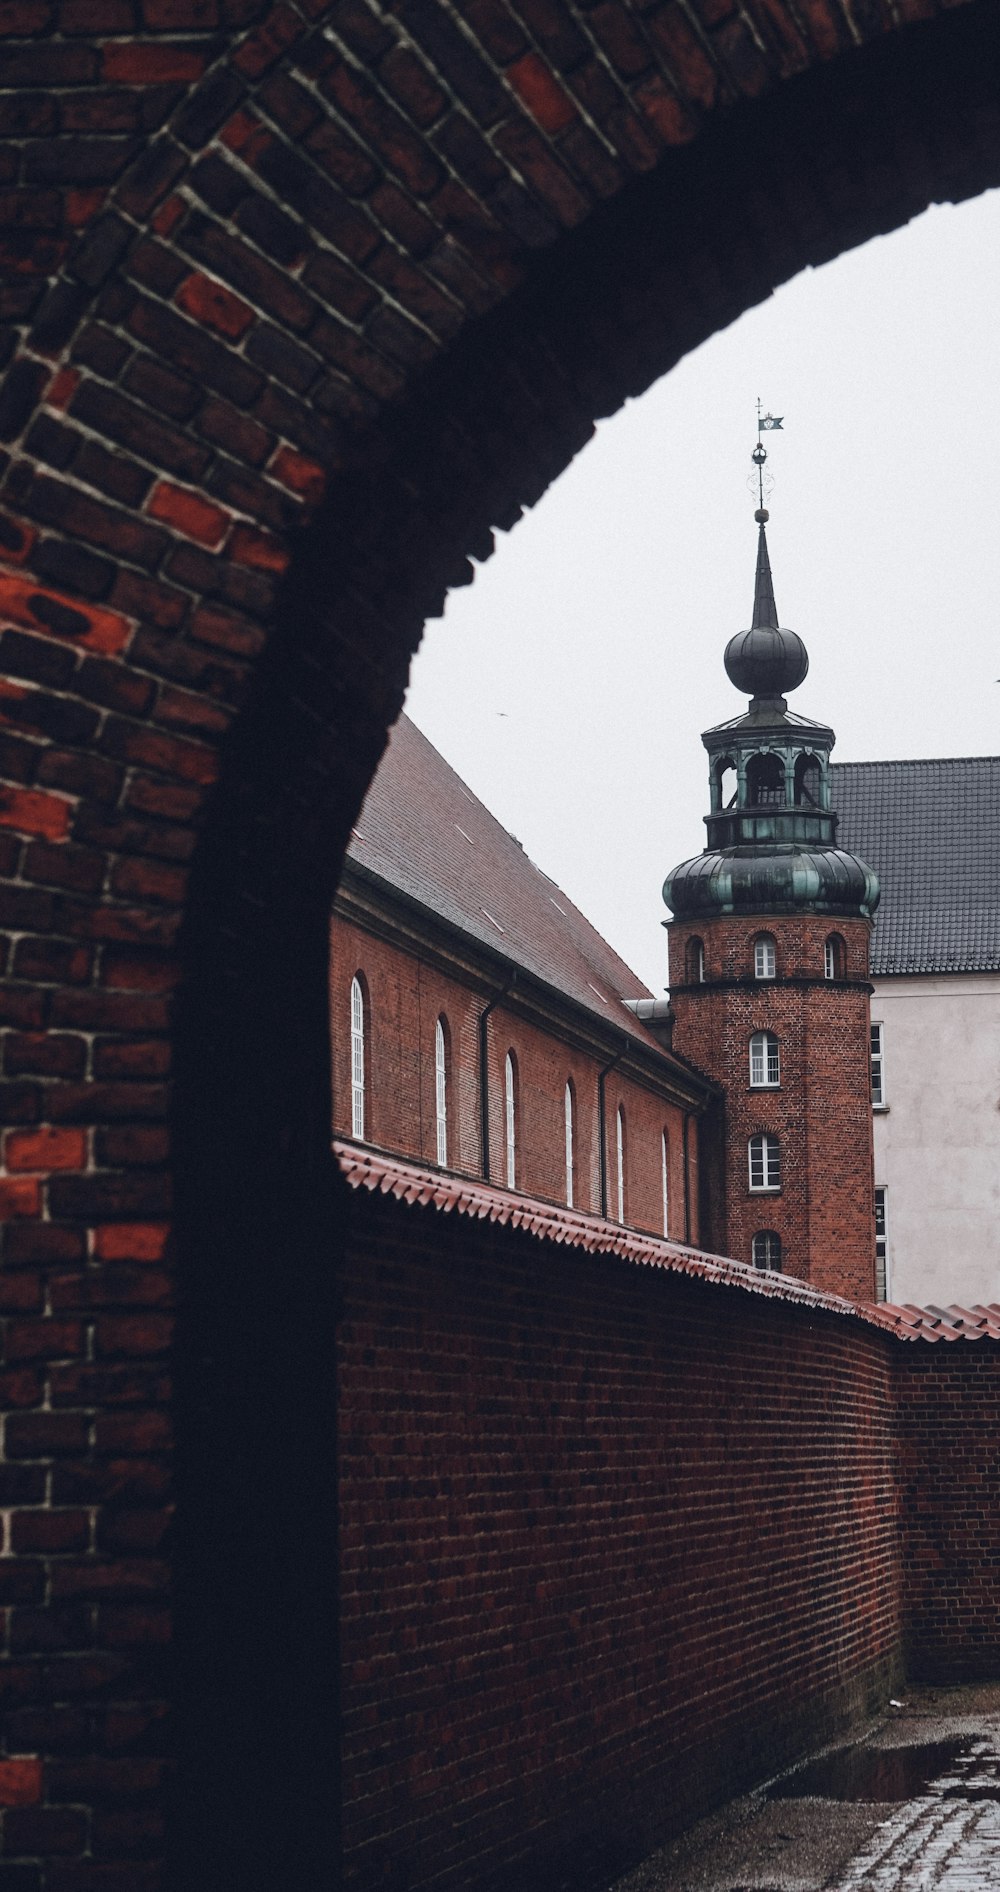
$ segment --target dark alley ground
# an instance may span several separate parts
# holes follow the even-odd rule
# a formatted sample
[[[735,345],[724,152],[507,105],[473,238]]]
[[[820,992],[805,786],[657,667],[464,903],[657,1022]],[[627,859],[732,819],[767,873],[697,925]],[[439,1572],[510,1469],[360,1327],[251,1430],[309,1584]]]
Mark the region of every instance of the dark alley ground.
[[[945,1689],[912,1689],[859,1735],[855,1744],[836,1748],[722,1809],[618,1882],[611,1892],[1000,1892],[1000,1682]]]

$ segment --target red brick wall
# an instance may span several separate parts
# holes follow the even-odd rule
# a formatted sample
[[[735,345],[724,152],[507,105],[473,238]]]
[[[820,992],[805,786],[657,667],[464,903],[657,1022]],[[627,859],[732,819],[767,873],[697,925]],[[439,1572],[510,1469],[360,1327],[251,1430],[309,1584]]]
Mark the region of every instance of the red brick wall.
[[[802,914],[671,924],[669,939],[675,1048],[722,1084],[725,1093],[724,1182],[724,1214],[712,1232],[712,1243],[737,1259],[750,1262],[754,1232],[770,1228],[781,1237],[785,1270],[824,1289],[857,1299],[874,1299],[874,1208],[869,1066],[868,922]],[[753,1194],[748,1187],[748,1139],[763,1131],[778,1136],[781,1152],[781,1193]],[[772,1030],[780,1042],[781,1085],[773,1090],[749,1088],[749,1038],[757,1030]],[[758,982],[752,975],[754,938],[769,932],[777,942],[777,978]],[[824,979],[823,945],[832,932],[842,936],[846,947],[846,980]],[[694,936],[704,943],[705,982],[689,984],[684,979],[688,941]]]
[[[914,1679],[935,1682],[1000,1677],[1000,1347],[989,1342],[906,1346],[897,1355],[907,1666]]]
[[[858,1323],[540,1244],[527,1236],[382,1202],[365,1206],[349,1248],[341,1345],[345,1764],[345,1834],[348,1885],[574,1887],[597,1884],[710,1804],[889,1693],[900,1674],[900,1547],[893,1421],[892,1342]]]
[[[479,1020],[491,994],[438,970],[419,958],[338,915],[332,920],[330,980],[333,1122],[336,1134],[351,1136],[350,985],[359,972],[366,988],[366,1141],[433,1164],[436,1160],[435,1024],[443,1014],[449,1031],[448,1167],[480,1176]],[[565,1086],[574,1086],[574,1207],[601,1212],[598,1077],[614,1055],[599,1059],[502,1003],[491,1011],[487,1024],[490,1115],[489,1142],[491,1180],[506,1185],[505,1060],[512,1052],[516,1077],[516,1188],[552,1201],[565,1202]],[[624,1112],[624,1219],[634,1227],[663,1234],[662,1135],[667,1131],[670,1234],[677,1240],[699,1240],[698,1120],[691,1112],[686,1137],[683,1110],[615,1067],[605,1079],[607,1213],[617,1217],[617,1110]],[[685,1187],[685,1146],[689,1173]]]

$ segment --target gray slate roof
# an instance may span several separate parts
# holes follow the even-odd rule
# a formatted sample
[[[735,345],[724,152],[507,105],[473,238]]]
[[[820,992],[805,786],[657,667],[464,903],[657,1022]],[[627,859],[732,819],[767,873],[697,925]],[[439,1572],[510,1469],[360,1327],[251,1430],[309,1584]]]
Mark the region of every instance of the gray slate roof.
[[[839,815],[837,844],[859,856],[876,870],[882,887],[872,951],[872,975],[989,971],[1000,969],[1000,756],[839,764],[832,765],[832,802]]]
[[[554,881],[532,862],[521,845],[474,795],[419,729],[404,714],[397,722],[358,819],[347,853],[351,860],[520,969],[524,969],[630,1039],[661,1052],[658,1042],[622,1001],[653,996]]]

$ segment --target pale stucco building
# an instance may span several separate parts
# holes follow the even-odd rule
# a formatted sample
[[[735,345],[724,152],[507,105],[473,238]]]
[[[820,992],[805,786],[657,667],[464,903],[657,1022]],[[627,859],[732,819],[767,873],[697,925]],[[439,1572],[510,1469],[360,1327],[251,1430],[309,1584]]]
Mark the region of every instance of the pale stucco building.
[[[867,860],[879,875],[882,893],[872,947],[872,1080],[877,1239],[883,1293],[895,1303],[965,1305],[1000,1301],[1000,756],[833,765],[834,799],[840,814],[838,842]]]

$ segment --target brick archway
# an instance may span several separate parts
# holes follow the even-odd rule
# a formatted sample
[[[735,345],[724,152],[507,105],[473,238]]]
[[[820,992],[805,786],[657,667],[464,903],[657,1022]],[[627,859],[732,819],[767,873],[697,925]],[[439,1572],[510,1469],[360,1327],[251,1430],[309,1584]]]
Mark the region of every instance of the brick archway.
[[[830,6],[721,7],[395,6],[148,0],[140,33],[124,0],[93,10],[16,0],[4,64],[10,159],[0,529],[6,687],[1,863],[10,876],[6,1072],[10,1450],[25,1658],[55,1646],[89,1702],[163,1699],[160,1653],[171,1559],[179,1577],[185,1772],[179,1847],[219,1880],[326,1882],[334,1746],[331,1329],[337,1197],[326,1153],[325,918],[347,832],[398,706],[423,621],[585,443],[595,423],[779,282],[942,199],[972,194],[1000,180],[996,12],[974,1],[931,20]],[[59,1808],[118,1794],[153,1758],[108,1759],[93,1708],[76,1744],[90,1770],[23,1825],[25,1855],[83,1848],[87,1829]],[[181,1533],[168,1559],[161,1533],[170,1412],[179,1424]],[[180,1286],[174,1405],[164,1379],[167,1307]],[[167,1140],[171,1063],[177,1111]]]

